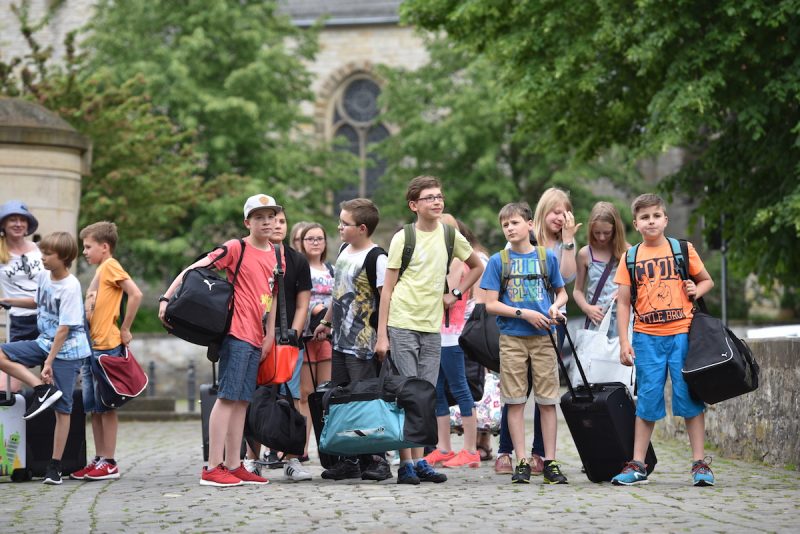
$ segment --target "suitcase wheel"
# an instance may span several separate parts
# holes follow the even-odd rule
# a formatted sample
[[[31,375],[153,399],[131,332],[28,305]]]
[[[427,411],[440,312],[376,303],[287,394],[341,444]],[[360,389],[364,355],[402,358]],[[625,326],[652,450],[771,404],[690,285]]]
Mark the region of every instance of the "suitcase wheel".
[[[31,480],[33,474],[31,469],[18,469],[14,470],[11,476],[11,480],[14,482],[25,482]]]

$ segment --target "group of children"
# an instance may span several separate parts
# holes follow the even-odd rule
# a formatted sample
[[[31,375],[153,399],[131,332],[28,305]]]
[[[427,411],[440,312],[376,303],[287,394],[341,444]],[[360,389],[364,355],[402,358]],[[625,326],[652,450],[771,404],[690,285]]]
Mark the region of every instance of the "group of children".
[[[0,371],[19,381],[10,387],[17,391],[20,382],[33,388],[33,399],[24,416],[27,421],[52,406],[55,416],[52,456],[45,473],[44,484],[62,484],[61,462],[69,431],[74,389],[80,374],[84,410],[92,415],[92,425],[96,454],[87,466],[69,475],[72,479],[103,480],[119,478],[120,473],[114,457],[118,424],[116,411],[103,405],[97,392],[97,359],[101,354],[122,355],[132,338],[130,328],[142,299],[142,292],[113,256],[118,237],[115,224],[102,221],[88,226],[80,232],[86,261],[97,268],[84,300],[80,283],[69,270],[78,255],[78,243],[70,233],[54,232],[45,236],[37,245],[24,239],[38,229],[38,221],[23,202],[9,200],[0,210],[0,268],[5,296],[0,303],[9,309],[10,339],[0,346]],[[123,292],[128,295],[127,313],[118,327]],[[39,376],[29,369],[38,366],[42,368]],[[35,314],[24,311],[35,310]]]
[[[714,477],[704,457],[704,405],[692,399],[680,371],[686,352],[692,302],[714,286],[693,246],[689,246],[689,280],[681,280],[671,266],[672,252],[664,234],[668,219],[664,203],[657,195],[641,195],[632,203],[633,225],[642,236],[632,281],[626,268],[624,226],[615,207],[601,201],[592,209],[587,230],[589,244],[576,253],[575,236],[581,224],[575,222],[567,193],[553,187],[540,198],[535,215],[523,201],[505,205],[498,214],[508,249],[487,258],[464,225],[444,214],[445,197],[438,179],[423,175],[410,181],[405,198],[417,221],[394,234],[387,254],[371,239],[379,221],[379,209],[367,198],[342,202],[338,228],[343,244],[333,266],[324,262],[327,237],[321,225],[305,225],[292,242],[301,252],[281,246],[282,264],[286,266],[286,301],[292,328],[303,334],[305,357],[299,362],[293,395],[307,402],[299,404],[308,416],[307,396],[320,381],[343,383],[377,376],[381,365],[390,365],[400,375],[421,377],[437,387],[438,447],[426,455],[422,448],[401,450],[397,484],[444,483],[448,477],[434,467],[479,466],[479,440],[469,423],[472,412],[461,350],[456,350],[458,333],[474,302],[482,302],[496,316],[500,332],[500,388],[505,409],[496,472],[511,475],[512,483],[528,483],[533,474],[542,474],[545,484],[568,483],[556,458],[557,405],[560,399],[558,361],[549,336],[556,323],[565,319],[566,284],[576,279],[573,297],[587,317],[586,328],[596,328],[608,310],[615,307],[622,365],[636,365],[638,392],[633,457],[612,481],[616,486],[647,483],[645,456],[655,421],[664,417],[664,386],[668,369],[672,382],[674,414],[685,417],[693,454],[692,475],[695,486],[714,485]],[[236,240],[225,242],[229,254],[212,253],[186,269],[212,264],[231,273],[244,253],[235,288],[237,298],[229,333],[220,347],[218,398],[210,414],[208,466],[202,469],[200,484],[220,487],[268,483],[253,461],[261,451],[249,451],[245,461],[239,456],[247,407],[255,389],[257,369],[275,340],[274,286],[275,246],[285,239],[288,222],[281,206],[269,195],[254,195],[244,204],[245,247]],[[45,363],[42,379],[52,382],[52,363],[64,338],[53,331],[55,351],[38,350],[36,360],[23,358],[14,343],[0,346],[0,367],[38,388],[44,398],[69,393],[69,385],[56,380],[55,389],[19,367]],[[322,473],[324,479],[384,480],[393,477],[387,459],[379,454],[343,458]],[[444,384],[450,388],[460,406],[465,425],[464,451],[450,450]],[[50,277],[69,277],[67,267],[74,257],[46,239],[41,246]],[[106,266],[114,245],[95,257],[92,242],[102,243],[102,234],[88,228],[81,235],[88,261]],[[100,443],[93,467],[113,464],[113,440],[105,437],[106,419],[99,418]],[[532,391],[536,405],[534,440],[531,456],[526,455],[524,408]],[[139,291],[121,269],[105,269],[109,283],[132,296]],[[310,480],[298,457],[290,457],[283,470],[288,480]],[[159,316],[166,326],[165,306],[181,282],[183,271],[160,298]],[[637,289],[632,340],[628,335],[632,283]],[[120,334],[120,346],[130,340],[128,312]],[[77,338],[81,325],[71,318],[67,330]],[[112,343],[98,341],[95,348],[107,353]],[[89,351],[75,348],[73,359],[81,360]],[[95,314],[103,296],[98,290]]]

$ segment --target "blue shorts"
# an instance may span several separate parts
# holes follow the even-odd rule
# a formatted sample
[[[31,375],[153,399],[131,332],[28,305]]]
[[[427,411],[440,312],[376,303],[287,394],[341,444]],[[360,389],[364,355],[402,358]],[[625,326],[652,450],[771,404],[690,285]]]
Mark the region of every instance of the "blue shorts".
[[[229,335],[223,341],[219,350],[220,357],[219,362],[219,381],[218,398],[234,401],[251,401],[256,387],[257,376],[261,353],[261,347],[257,347]]]
[[[300,399],[300,390],[301,372],[303,367],[304,355],[305,351],[301,349],[298,356],[296,366],[291,378],[287,383],[287,386],[291,394],[294,399]]]
[[[98,360],[99,356],[105,354],[113,356],[123,356],[124,345],[120,345],[112,349],[100,350],[92,350],[92,355],[84,360],[81,370],[81,377],[84,408],[86,413],[104,413],[116,409],[104,406],[101,402],[94,373],[100,372]]]
[[[83,363],[87,358],[68,360],[56,358],[53,362],[53,377],[55,387],[62,392],[62,396],[52,405],[55,410],[62,413],[70,414],[72,410],[74,389],[76,381]],[[49,355],[40,347],[36,341],[18,341],[0,345],[0,348],[10,360],[30,368],[43,365]]]
[[[705,406],[703,402],[692,398],[689,389],[682,376],[682,370],[688,349],[688,334],[678,334],[670,336],[657,336],[634,332],[632,342],[635,355],[635,363],[638,392],[636,415],[645,421],[656,421],[666,416],[664,389],[666,382],[667,371],[669,371],[672,387],[672,415],[688,418],[694,417],[704,412]]]

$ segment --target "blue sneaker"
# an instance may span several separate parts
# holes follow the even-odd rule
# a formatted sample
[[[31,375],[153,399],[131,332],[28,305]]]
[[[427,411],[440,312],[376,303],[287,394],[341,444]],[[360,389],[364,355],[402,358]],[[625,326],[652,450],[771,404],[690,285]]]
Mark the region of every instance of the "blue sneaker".
[[[626,463],[621,473],[613,477],[611,481],[613,485],[620,485],[629,486],[649,483],[645,465],[639,462],[631,461]]]
[[[701,487],[704,486],[714,486],[715,482],[714,476],[709,466],[712,458],[708,457],[708,463],[705,459],[693,462],[691,471],[693,480],[693,485]]]
[[[398,469],[397,484],[405,484],[420,485],[420,479],[417,474],[412,464],[407,463],[402,465]]]
[[[442,483],[447,480],[447,476],[434,470],[426,460],[422,459],[416,465],[415,469],[417,477],[421,481],[437,483]]]

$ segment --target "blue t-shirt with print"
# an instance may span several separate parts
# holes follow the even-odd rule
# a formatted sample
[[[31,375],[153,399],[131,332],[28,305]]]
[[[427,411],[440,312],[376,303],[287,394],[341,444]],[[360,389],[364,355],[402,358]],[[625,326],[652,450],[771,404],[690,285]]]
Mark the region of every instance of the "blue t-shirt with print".
[[[523,254],[508,250],[510,262],[510,277],[506,290],[501,292],[502,272],[501,253],[496,253],[490,259],[481,280],[481,288],[485,290],[499,291],[499,301],[515,308],[534,310],[546,316],[552,303],[543,279],[539,278],[529,279],[523,277],[527,275],[540,275],[540,267],[537,253],[535,248],[531,253]],[[497,316],[497,322],[501,334],[517,336],[547,335],[547,331],[538,329],[523,319]],[[555,290],[565,285],[559,270],[558,260],[553,252],[549,248],[546,252],[547,273],[551,285]]]

